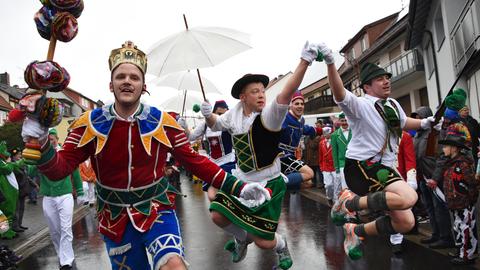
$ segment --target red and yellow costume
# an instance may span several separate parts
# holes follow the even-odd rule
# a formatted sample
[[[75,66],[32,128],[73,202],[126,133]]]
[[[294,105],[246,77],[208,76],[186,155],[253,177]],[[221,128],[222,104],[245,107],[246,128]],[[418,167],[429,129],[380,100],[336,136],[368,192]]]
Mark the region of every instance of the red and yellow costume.
[[[227,174],[207,158],[196,153],[192,150],[183,130],[171,116],[155,108],[140,104],[137,112],[130,121],[124,120],[117,116],[112,105],[86,112],[71,125],[71,131],[67,137],[62,150],[56,153],[52,146],[48,143],[43,149],[42,157],[39,162],[39,168],[49,179],[60,179],[68,175],[83,161],[90,157],[97,179],[97,207],[100,232],[114,241],[121,241],[127,223],[131,222],[135,229],[141,232],[147,231],[155,220],[160,210],[174,208],[174,190],[163,177],[167,153],[169,152],[188,169],[217,188],[238,196],[244,183]]]

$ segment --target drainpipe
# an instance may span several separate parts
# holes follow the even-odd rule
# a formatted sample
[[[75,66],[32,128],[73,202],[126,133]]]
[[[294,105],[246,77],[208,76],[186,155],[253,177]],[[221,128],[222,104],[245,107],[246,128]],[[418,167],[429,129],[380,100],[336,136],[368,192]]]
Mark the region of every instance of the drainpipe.
[[[440,106],[442,102],[440,86],[439,78],[438,73],[438,67],[437,62],[434,45],[433,42],[433,36],[431,31],[429,30],[424,30],[425,33],[427,33],[431,42],[430,42],[432,50],[433,60],[433,62],[435,70],[435,76],[437,92],[438,102],[439,106]]]

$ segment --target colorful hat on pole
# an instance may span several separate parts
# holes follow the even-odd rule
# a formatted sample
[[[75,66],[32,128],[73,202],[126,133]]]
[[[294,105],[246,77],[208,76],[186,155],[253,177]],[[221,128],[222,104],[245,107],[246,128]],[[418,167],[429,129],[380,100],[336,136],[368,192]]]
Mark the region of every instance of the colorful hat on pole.
[[[294,94],[291,100],[292,104],[296,99],[302,99],[304,102],[304,98],[301,92],[297,90]]]
[[[130,63],[136,66],[145,74],[147,69],[147,59],[145,53],[137,48],[132,41],[127,41],[119,48],[112,50],[109,59],[109,67],[111,72],[119,65],[125,63]]]
[[[363,86],[366,82],[367,83],[373,79],[381,76],[386,75],[390,78],[392,74],[386,71],[386,70],[375,64],[366,62],[363,66],[362,66],[360,74],[361,83],[360,86],[363,90]]]
[[[236,81],[232,88],[231,93],[231,94],[234,98],[239,99],[240,94],[244,88],[244,87],[250,83],[262,83],[265,88],[268,86],[269,82],[269,77],[265,75],[261,74],[246,74],[241,78]]]
[[[217,101],[216,101],[213,108],[213,112],[215,112],[217,108],[224,108],[228,110],[229,108],[227,104],[224,100],[219,100]]]
[[[457,89],[456,89],[449,95],[445,98],[445,105],[446,107],[444,115],[447,119],[453,120],[458,118],[459,116],[458,111],[465,107],[466,99],[466,93],[463,89],[459,88]]]
[[[471,149],[467,146],[471,143],[471,138],[467,127],[464,125],[460,123],[454,123],[456,124],[451,124],[447,129],[446,136],[443,140],[439,140],[438,143],[444,145],[450,145],[466,149]]]

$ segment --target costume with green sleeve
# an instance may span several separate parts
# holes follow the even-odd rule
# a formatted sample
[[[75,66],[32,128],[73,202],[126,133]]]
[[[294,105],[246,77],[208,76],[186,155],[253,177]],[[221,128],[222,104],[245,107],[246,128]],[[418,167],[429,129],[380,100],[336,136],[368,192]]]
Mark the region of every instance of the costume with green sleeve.
[[[0,209],[5,215],[8,219],[10,229],[0,235],[1,238],[11,239],[15,237],[16,233],[11,229],[13,221],[15,214],[19,193],[18,188],[18,184],[15,177],[14,172],[19,170],[25,165],[24,160],[20,160],[16,162],[6,162],[7,158],[10,157],[10,153],[7,150],[7,145],[3,140],[0,144],[0,191],[3,195],[4,199],[0,204]]]

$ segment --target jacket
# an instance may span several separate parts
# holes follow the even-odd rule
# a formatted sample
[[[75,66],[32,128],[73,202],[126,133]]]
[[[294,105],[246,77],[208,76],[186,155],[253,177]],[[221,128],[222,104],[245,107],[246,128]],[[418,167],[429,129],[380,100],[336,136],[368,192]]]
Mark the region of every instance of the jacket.
[[[339,128],[332,134],[331,138],[332,150],[333,160],[336,171],[339,171],[340,169],[345,167],[345,158],[348,144],[352,138],[352,134],[351,129],[349,129],[348,138],[346,138],[343,134],[342,128]]]
[[[451,209],[461,209],[466,208],[475,204],[477,200],[479,192],[478,193],[479,184],[476,180],[474,174],[474,162],[470,155],[459,154],[458,156],[452,159],[448,159],[445,164],[444,180],[443,185],[445,195],[448,208]]]
[[[335,171],[335,169],[333,161],[332,150],[332,146],[331,144],[327,145],[327,139],[323,137],[319,143],[318,152],[320,170],[322,171],[329,172]]]

